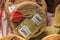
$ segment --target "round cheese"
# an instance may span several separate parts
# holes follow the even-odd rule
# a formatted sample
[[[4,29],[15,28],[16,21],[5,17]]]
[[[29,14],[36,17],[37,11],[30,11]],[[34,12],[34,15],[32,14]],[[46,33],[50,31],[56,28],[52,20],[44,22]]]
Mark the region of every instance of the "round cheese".
[[[6,36],[2,38],[0,38],[0,40],[25,40],[25,39],[19,36],[15,35],[9,35],[7,36]]]
[[[53,34],[49,35],[43,38],[42,40],[60,40],[60,34]]]

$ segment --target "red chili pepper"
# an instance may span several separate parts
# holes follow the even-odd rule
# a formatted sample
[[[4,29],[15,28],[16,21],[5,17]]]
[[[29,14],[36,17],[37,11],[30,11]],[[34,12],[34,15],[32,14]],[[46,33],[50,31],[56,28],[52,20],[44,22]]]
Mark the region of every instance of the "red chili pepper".
[[[2,21],[2,14],[4,9],[0,9],[0,25],[2,28],[2,36],[4,36],[3,32]]]
[[[1,26],[2,14],[2,10],[0,8],[0,26]]]
[[[13,11],[11,14],[12,20],[12,22],[19,22],[23,20],[23,15],[20,11],[16,10],[17,11]]]

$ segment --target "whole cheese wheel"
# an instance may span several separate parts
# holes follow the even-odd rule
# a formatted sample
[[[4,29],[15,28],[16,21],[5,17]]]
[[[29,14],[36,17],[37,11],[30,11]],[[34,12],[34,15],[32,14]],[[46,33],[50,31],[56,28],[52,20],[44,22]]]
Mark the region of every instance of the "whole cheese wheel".
[[[43,38],[42,40],[60,40],[60,34],[53,34],[49,35]]]
[[[20,12],[22,12],[23,15],[24,15],[24,21],[21,22],[20,25],[18,25],[18,27],[15,28],[15,31],[17,33],[17,35],[20,35],[23,36],[25,39],[30,39],[42,27],[44,27],[44,25],[46,25],[45,21],[46,23],[45,12],[44,13],[42,7],[39,5],[33,2],[30,2],[28,1],[28,2],[23,2],[23,3],[18,4],[18,7],[17,6],[15,10],[19,10]],[[13,21],[11,24],[13,28],[16,24],[14,25]],[[43,25],[43,26],[42,26]]]
[[[9,24],[10,24],[9,20],[10,22],[10,18],[11,14],[18,5],[16,5],[25,1],[31,1],[35,2],[35,0],[6,0],[5,7],[6,16]],[[17,22],[15,22],[15,24],[20,24]]]
[[[41,4],[43,8],[43,10],[45,10],[46,11],[47,8],[46,8],[46,3],[45,3],[45,0],[41,0],[39,1],[39,0],[6,0],[6,3],[5,3],[6,16],[9,16],[7,18],[9,20],[10,19],[10,14],[18,6],[17,4],[24,2],[24,1],[32,1],[32,2],[36,2],[37,4]],[[45,14],[46,15],[46,14]],[[46,17],[46,16],[45,17]]]
[[[6,36],[2,38],[0,38],[0,40],[25,40],[25,39],[19,36],[15,35],[9,35],[7,36]]]
[[[50,26],[46,27],[44,31],[45,31],[47,35],[54,34],[58,34],[60,30],[60,29],[53,26]]]
[[[11,2],[15,4],[16,4],[26,1],[33,1],[34,2],[36,0],[9,0],[9,2]]]
[[[56,8],[55,12],[55,16],[53,24],[53,26],[60,28],[60,6],[59,4]]]
[[[6,5],[6,9],[9,13],[11,11],[8,11],[8,7],[12,5],[15,5],[16,8],[17,4],[27,1],[30,1],[35,2],[40,5],[41,5],[43,10],[47,12],[47,6],[45,0],[6,0],[5,7]]]
[[[37,4],[41,5],[43,10],[46,12],[47,12],[47,8],[46,1],[44,0],[36,0]]]
[[[6,3],[7,6],[6,6],[5,10],[6,8],[6,15],[9,16],[10,16],[10,12],[11,13],[8,8],[11,4],[13,6],[11,6],[13,9],[19,5],[16,5],[16,4],[21,3],[25,1],[33,1],[40,5],[42,4],[41,8],[43,5],[44,8],[42,9],[46,11],[45,8],[46,10],[45,6],[46,8],[46,4],[44,0],[39,1],[39,2],[36,0],[18,0],[20,1],[16,0],[15,1],[13,0],[8,1],[10,0],[8,0]],[[19,25],[21,23],[17,22],[19,23],[14,23],[15,27],[16,25],[15,24]],[[46,20],[46,12],[45,14],[44,18],[45,16],[45,22]],[[13,4],[15,4],[15,7],[14,6]],[[10,17],[7,18],[10,19]],[[37,34],[36,32],[35,36]],[[40,31],[42,32],[41,29]],[[11,3],[11,1],[12,1],[12,2]],[[41,3],[40,4],[40,2],[41,2]],[[8,3],[9,4],[7,4],[7,3]],[[44,11],[43,10],[43,12],[44,12]],[[28,13],[28,15],[29,15],[29,14]],[[38,32],[39,32],[39,31],[38,30]],[[41,33],[40,32],[40,34],[41,34]]]

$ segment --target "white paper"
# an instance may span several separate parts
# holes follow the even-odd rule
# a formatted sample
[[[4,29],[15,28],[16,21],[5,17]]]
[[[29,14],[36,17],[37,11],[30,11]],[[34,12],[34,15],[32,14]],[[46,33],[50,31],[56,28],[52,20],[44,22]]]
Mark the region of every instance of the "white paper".
[[[8,7],[9,11],[10,11],[10,13],[15,9],[15,5],[12,5]]]
[[[37,13],[33,16],[32,21],[35,22],[38,26],[42,21],[42,17]]]
[[[21,35],[26,38],[27,37],[28,37],[31,32],[29,29],[29,27],[28,29],[25,25],[21,27],[22,28],[18,30]]]

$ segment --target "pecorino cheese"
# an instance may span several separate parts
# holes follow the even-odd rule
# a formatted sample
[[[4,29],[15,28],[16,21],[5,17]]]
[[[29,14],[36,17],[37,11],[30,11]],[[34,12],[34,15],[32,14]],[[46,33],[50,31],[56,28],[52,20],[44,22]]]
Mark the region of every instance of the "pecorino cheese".
[[[60,28],[60,6],[59,4],[56,8],[55,12],[55,16],[53,26]]]
[[[18,4],[25,1],[31,1],[35,2],[35,0],[6,0],[5,7],[6,16],[9,24],[10,24],[10,16],[12,12],[15,13],[13,12],[18,5],[16,4]],[[20,23],[16,23],[14,24],[18,24]]]
[[[25,40],[25,39],[19,36],[15,35],[9,35],[7,36],[6,36],[2,38],[0,38],[0,40]]]
[[[16,1],[13,1],[11,0],[10,1],[9,0],[6,2],[6,5],[5,5],[6,6],[5,9],[6,9],[6,15],[8,20],[10,20],[11,18],[10,18],[10,15],[15,10],[16,7],[18,7],[19,5],[16,5],[20,3],[25,1],[33,1],[35,2],[38,3],[38,1],[37,0],[25,0],[23,1],[23,0],[19,0],[19,1],[17,0]],[[36,14],[32,14],[35,15],[34,17],[32,17],[32,21],[34,21],[38,25],[41,23],[36,19],[36,16],[42,20],[41,16],[39,17],[39,13],[36,13]],[[45,24],[43,23],[43,25],[41,27],[43,27],[44,28],[45,26],[43,27],[43,25],[46,25],[46,14],[45,11],[41,11],[41,13],[44,13],[44,15],[43,14],[41,14],[44,17],[44,20],[45,20]],[[16,28],[21,22],[16,22],[15,23],[14,22],[10,24],[13,25]],[[28,17],[31,17],[32,15],[28,16],[27,15],[29,15],[28,13],[26,16],[24,16],[24,19],[26,17],[28,18]],[[42,3],[41,1],[41,4],[43,5],[41,6],[42,7],[42,6],[47,6],[43,4],[43,3],[46,2],[43,0],[44,2]],[[41,34],[42,32],[41,29],[39,29],[41,33],[38,34]],[[14,33],[16,30],[12,27],[14,29]],[[21,12],[23,13],[24,12],[25,13],[26,11]],[[43,10],[46,10],[43,8]],[[34,11],[33,13],[36,12]],[[29,13],[29,11],[27,11]],[[33,12],[31,11],[31,13]],[[40,1],[39,1],[40,4]],[[33,8],[34,6],[32,7]],[[35,34],[36,35],[37,33]],[[11,1],[12,1],[12,2]],[[17,1],[18,1],[18,2]],[[24,8],[23,8],[24,9]],[[26,10],[27,10],[27,9]],[[34,9],[35,10],[35,9]],[[25,14],[24,15],[25,15]],[[38,31],[39,32],[39,31]],[[18,34],[18,33],[17,33]]]
[[[26,1],[31,1],[35,2],[35,0],[9,0],[9,2],[11,2],[15,4],[16,4]]]
[[[46,1],[44,0],[36,0],[36,3],[42,6],[42,9],[47,12],[47,8]]]
[[[18,7],[16,7],[15,11],[18,10],[23,14],[24,20],[22,22],[19,22],[20,24],[18,26],[16,26],[17,24],[14,23],[12,22],[10,23],[12,27],[15,29],[14,32],[17,33],[17,35],[20,35],[23,36],[25,39],[30,39],[40,28],[45,26],[44,25],[46,25],[45,21],[46,23],[45,12],[42,12],[43,10],[42,10],[42,7],[39,5],[33,2],[23,2],[23,3],[18,4]],[[13,20],[13,17],[9,17],[12,18],[11,20]],[[43,26],[42,26],[43,25]]]
[[[53,34],[49,35],[43,38],[42,40],[60,40],[60,34]]]
[[[47,6],[45,0],[6,0],[5,7],[5,8],[7,12],[7,13],[11,13],[15,8],[17,5],[18,4],[26,1],[30,1],[35,2],[40,5],[41,5],[43,10],[46,12],[47,12]]]

